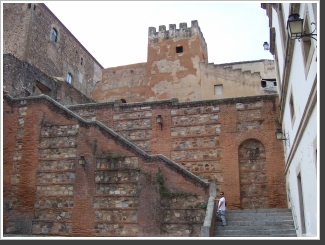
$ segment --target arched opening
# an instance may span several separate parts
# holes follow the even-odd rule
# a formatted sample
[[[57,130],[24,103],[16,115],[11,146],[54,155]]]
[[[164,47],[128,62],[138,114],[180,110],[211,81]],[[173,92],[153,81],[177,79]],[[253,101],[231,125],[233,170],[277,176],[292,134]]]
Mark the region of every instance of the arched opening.
[[[243,141],[238,150],[239,164],[240,188],[241,209],[260,209],[269,208],[268,190],[267,179],[266,161],[265,150],[264,145],[259,141],[255,139],[250,139]]]
[[[126,100],[124,99],[119,99],[123,102],[121,103],[126,103]]]

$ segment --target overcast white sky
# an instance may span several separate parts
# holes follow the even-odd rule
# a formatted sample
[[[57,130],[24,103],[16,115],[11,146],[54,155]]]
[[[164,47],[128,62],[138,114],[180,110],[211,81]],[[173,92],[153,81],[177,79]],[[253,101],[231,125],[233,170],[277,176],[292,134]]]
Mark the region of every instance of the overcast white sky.
[[[268,19],[265,12],[261,7],[261,3],[253,1],[63,1],[43,1],[48,7],[104,68],[147,62],[148,27],[155,27],[157,31],[160,25],[165,25],[167,31],[170,24],[176,24],[176,28],[179,29],[179,24],[185,21],[190,28],[192,20],[197,20],[207,44],[208,52],[208,61],[215,64],[266,59],[274,59],[269,51],[264,50],[263,45],[265,41],[269,42],[269,34]]]

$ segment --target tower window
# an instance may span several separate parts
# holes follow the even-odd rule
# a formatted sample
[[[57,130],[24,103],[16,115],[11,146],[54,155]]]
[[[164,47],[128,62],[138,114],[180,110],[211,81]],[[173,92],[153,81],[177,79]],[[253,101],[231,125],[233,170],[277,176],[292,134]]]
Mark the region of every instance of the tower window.
[[[70,84],[72,84],[72,76],[69,72],[67,75],[67,82]]]
[[[176,53],[182,53],[183,51],[183,46],[178,46],[180,47],[176,47]]]
[[[223,85],[215,85],[214,88],[214,94],[217,95],[222,95],[223,93]]]
[[[52,28],[51,39],[52,41],[57,42],[57,30],[54,28]]]
[[[80,61],[80,65],[83,65],[83,58],[81,58]]]

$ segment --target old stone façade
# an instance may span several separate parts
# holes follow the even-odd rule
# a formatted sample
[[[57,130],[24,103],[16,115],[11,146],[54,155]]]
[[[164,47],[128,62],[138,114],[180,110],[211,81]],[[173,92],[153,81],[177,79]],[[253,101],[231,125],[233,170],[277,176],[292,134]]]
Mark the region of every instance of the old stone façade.
[[[117,236],[121,237],[154,236],[199,236],[205,213],[204,206],[209,196],[209,183],[205,182],[162,155],[149,155],[99,122],[88,122],[48,97],[44,96],[17,99],[5,94],[4,105],[4,151],[3,168],[5,173],[3,181],[4,205],[4,233],[15,233],[69,236]],[[86,161],[84,166],[78,164],[79,157],[83,155]]]
[[[278,208],[287,206],[285,183],[283,172],[282,144],[275,139],[274,133],[277,127],[278,95],[264,95],[262,96],[254,96],[191,102],[180,102],[176,99],[162,101],[135,103],[124,103],[120,101],[69,106],[67,107],[89,121],[99,121],[150,154],[162,154],[207,182],[216,182],[218,193],[221,189],[226,193],[229,204],[228,208],[233,209]],[[156,119],[159,114],[163,120],[162,126],[156,123]]]
[[[228,209],[287,208],[282,142],[276,141],[274,133],[277,128],[278,100],[273,61],[265,60],[229,63],[216,65],[208,62],[207,47],[197,21],[192,21],[190,29],[182,22],[177,30],[175,25],[170,25],[168,32],[164,26],[160,26],[158,32],[150,26],[148,36],[148,62],[104,69],[73,36],[44,4],[4,4],[4,84],[10,95],[4,95],[3,126],[4,131],[3,160],[4,179],[3,184],[3,232],[68,236],[123,236],[127,237],[150,236],[199,236],[206,213],[205,206],[210,194],[211,183],[216,183],[216,192],[225,191]],[[51,27],[59,31],[59,40],[55,44],[50,38]],[[64,80],[68,71],[75,78],[71,85]],[[214,86],[223,86],[222,94],[215,94]],[[77,163],[81,156],[86,157],[85,167]],[[23,91],[24,86],[34,93],[28,97]],[[158,115],[162,117],[162,126],[155,121]]]

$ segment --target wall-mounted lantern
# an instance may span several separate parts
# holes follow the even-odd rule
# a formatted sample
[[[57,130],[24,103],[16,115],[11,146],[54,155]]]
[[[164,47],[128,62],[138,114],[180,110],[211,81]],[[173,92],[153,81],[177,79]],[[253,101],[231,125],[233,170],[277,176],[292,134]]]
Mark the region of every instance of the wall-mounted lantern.
[[[159,125],[160,123],[161,129],[162,131],[163,120],[161,115],[158,115],[156,119],[156,121]]]
[[[269,50],[270,49],[269,46],[268,42],[264,42],[263,44],[264,50]]]
[[[312,36],[317,36],[317,34],[313,34],[316,29],[316,26],[315,29],[310,33],[306,33],[303,29],[303,23],[304,19],[300,19],[300,18],[299,14],[295,13],[290,15],[289,15],[287,23],[287,28],[289,32],[289,35],[291,39],[298,39],[299,42],[302,37],[308,37],[312,38],[317,41],[317,39]],[[314,21],[313,23],[312,21],[311,25],[315,25]]]
[[[85,167],[86,161],[84,156],[80,156],[80,158],[78,160],[79,165],[81,165],[84,169],[85,171]]]
[[[285,135],[284,135],[281,129],[276,129],[275,135],[276,133],[276,139],[279,140],[285,140],[288,144],[289,147],[290,145],[289,139],[289,135],[287,132],[285,137]]]

